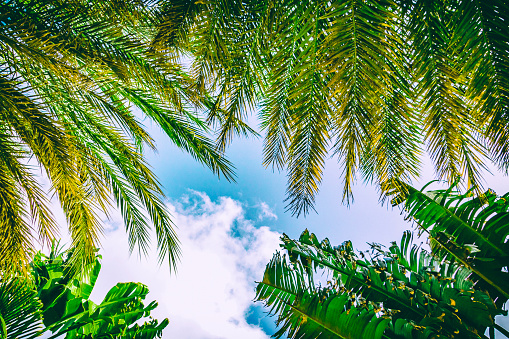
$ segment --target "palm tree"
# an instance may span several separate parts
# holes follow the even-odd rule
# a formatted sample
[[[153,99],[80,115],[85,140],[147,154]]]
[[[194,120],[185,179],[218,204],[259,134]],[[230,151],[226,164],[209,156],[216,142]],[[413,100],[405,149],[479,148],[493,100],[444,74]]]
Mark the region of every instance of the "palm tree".
[[[9,339],[21,338],[28,339],[36,338],[51,332],[50,338],[115,338],[122,339],[143,338],[148,339],[161,338],[163,329],[168,325],[168,318],[160,322],[150,317],[151,311],[157,307],[156,301],[144,306],[143,301],[149,292],[147,287],[139,282],[119,283],[110,289],[101,303],[97,305],[89,299],[101,268],[99,256],[79,274],[72,274],[69,263],[70,251],[62,252],[57,246],[53,246],[49,257],[38,251],[31,264],[31,279],[4,280],[0,282],[0,321],[2,338]]]
[[[248,108],[260,105],[261,125],[265,132],[264,165],[288,171],[288,207],[294,214],[307,213],[313,206],[322,176],[326,156],[331,152],[339,158],[344,186],[343,197],[348,203],[353,198],[352,185],[358,172],[365,181],[377,183],[382,193],[403,189],[399,181],[409,182],[419,176],[424,149],[430,155],[439,178],[453,182],[457,176],[463,176],[467,187],[477,186],[487,158],[506,172],[509,167],[509,35],[507,28],[509,5],[506,1],[418,0],[308,0],[304,1],[282,0],[241,1],[231,0],[189,1],[161,0],[160,5],[160,22],[156,45],[193,59],[192,72],[203,88],[209,87],[217,95],[208,120],[220,123],[219,144],[224,146],[234,133],[249,132],[241,122]]]
[[[415,220],[419,230],[428,232],[432,251],[431,253],[412,243],[412,233],[405,232],[399,245],[395,242],[387,249],[378,244],[370,244],[370,251],[356,252],[349,241],[333,248],[327,238],[321,242],[306,230],[297,241],[285,235],[281,238],[288,258],[277,252],[267,267],[262,281],[258,284],[256,300],[264,303],[277,318],[278,330],[274,337],[305,338],[430,338],[438,337],[458,338],[487,338],[484,334],[488,329],[492,339],[496,329],[509,338],[509,332],[495,323],[495,316],[508,313],[502,309],[509,298],[507,293],[508,261],[506,238],[509,234],[507,221],[508,209],[507,196],[498,197],[492,191],[476,199],[453,193],[453,189],[425,193],[409,188],[410,193],[405,199],[406,216]],[[323,272],[328,281],[324,283]]]
[[[65,214],[72,239],[73,255],[69,263],[78,269],[93,261],[102,231],[100,212],[108,213],[110,207],[115,206],[121,211],[132,251],[135,247],[146,253],[149,243],[150,222],[154,224],[160,260],[175,265],[179,255],[178,241],[168,212],[164,204],[161,185],[144,160],[143,151],[147,146],[155,150],[155,143],[142,124],[140,118],[147,118],[163,129],[173,143],[207,166],[215,173],[233,179],[232,166],[207,136],[209,129],[196,111],[210,106],[210,99],[173,59],[172,55],[159,52],[149,45],[154,35],[155,12],[151,4],[140,1],[98,1],[76,0],[68,1],[11,0],[0,3],[0,204],[0,271],[11,272],[27,265],[34,253],[33,243],[36,239],[49,244],[59,231],[48,205],[51,196],[58,201]],[[41,187],[40,176],[49,178],[50,187]]]

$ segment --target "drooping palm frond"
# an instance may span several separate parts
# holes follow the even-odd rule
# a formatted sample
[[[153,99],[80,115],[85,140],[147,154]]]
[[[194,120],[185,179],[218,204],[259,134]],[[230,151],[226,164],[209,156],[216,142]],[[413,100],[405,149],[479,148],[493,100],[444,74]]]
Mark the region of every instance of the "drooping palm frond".
[[[476,289],[473,282],[467,279],[472,272],[468,269],[436,258],[412,243],[411,233],[405,232],[400,245],[393,243],[388,251],[373,243],[368,257],[362,252],[356,254],[349,241],[338,247],[332,247],[327,239],[321,242],[306,230],[298,241],[290,239],[284,234],[282,248],[288,252],[289,261],[277,253],[267,267],[262,281],[258,284],[256,300],[264,301],[271,313],[278,316],[277,324],[281,327],[274,336],[279,337],[286,335],[292,338],[429,338],[440,336],[455,338],[484,338],[483,334],[486,328],[494,326],[493,316],[503,313],[495,305],[487,293]],[[315,272],[323,273],[328,281],[325,286],[315,282]]]
[[[146,253],[149,243],[147,213],[156,231],[160,261],[168,261],[173,268],[179,256],[178,241],[168,212],[163,202],[162,188],[144,160],[143,149],[146,145],[154,149],[154,143],[132,108],[136,107],[163,129],[172,141],[218,175],[224,175],[229,181],[234,178],[231,164],[207,136],[208,128],[196,111],[209,105],[210,96],[197,88],[195,82],[173,58],[150,47],[157,19],[154,5],[140,1],[33,1],[11,1],[0,4],[0,18],[2,29],[0,33],[0,99],[2,188],[1,251],[0,269],[8,270],[9,262],[21,267],[29,261],[36,231],[43,242],[49,243],[56,234],[56,226],[48,209],[47,194],[56,196],[64,211],[73,241],[73,259],[69,262],[77,268],[92,260],[101,237],[102,223],[98,216],[99,211],[107,213],[112,204],[121,209],[132,250],[136,247]],[[49,178],[51,186],[46,193],[37,182],[37,166]]]
[[[295,215],[308,214],[308,209],[313,207],[315,194],[320,184],[328,147],[331,122],[329,114],[332,107],[327,99],[328,88],[327,87],[328,77],[320,74],[326,57],[320,52],[320,45],[324,38],[324,30],[328,20],[319,20],[325,13],[325,5],[309,0],[300,6],[294,6],[291,11],[283,11],[288,4],[284,3],[279,4],[275,20],[282,23],[280,30],[270,35],[269,48],[275,51],[270,57],[270,68],[268,78],[270,88],[276,91],[267,96],[266,104],[261,113],[262,126],[266,127],[268,133],[265,146],[266,152],[272,149],[274,153],[266,153],[266,164],[288,168],[288,184],[287,191],[288,209]],[[278,39],[281,34],[290,37],[287,39]]]
[[[425,134],[425,140],[428,144],[428,151],[434,163],[438,175],[452,183],[458,176],[463,176],[466,180],[469,188],[475,183],[480,183],[480,170],[485,168],[483,164],[485,160],[486,151],[482,144],[483,140],[478,137],[482,135],[482,125],[477,124],[474,113],[465,92],[466,85],[461,76],[461,72],[458,68],[458,56],[451,52],[451,28],[457,19],[454,15],[457,10],[455,2],[449,3],[445,1],[416,1],[409,15],[408,23],[412,46],[412,74],[416,83],[415,95],[423,120],[423,130]]]
[[[507,31],[507,20],[509,20],[509,3],[497,0],[488,2],[476,1],[472,2],[462,1],[458,2],[453,24],[452,48],[458,51],[458,67],[462,74],[468,81],[466,88],[467,97],[473,101],[474,120],[484,129],[490,152],[498,165],[507,172],[508,164],[508,137],[507,132],[509,97],[509,35]]]
[[[408,216],[417,223],[421,230],[428,232],[433,253],[442,258],[460,263],[471,270],[473,274],[468,278],[475,282],[479,289],[488,291],[490,295],[500,308],[509,298],[509,274],[506,269],[509,262],[509,246],[506,240],[509,235],[509,195],[498,196],[492,191],[488,191],[482,195],[473,198],[471,194],[459,194],[453,186],[446,190],[425,192],[410,188],[404,205]]]
[[[255,47],[258,41],[255,33],[243,35],[242,30],[256,30],[252,23],[259,17],[256,4],[249,3],[243,4],[226,1],[209,2],[173,1],[159,1],[157,6],[158,32],[152,42],[154,48],[176,56],[182,63],[191,63],[190,68],[196,82],[196,90],[205,96],[211,87],[214,98],[209,98],[206,107],[208,111],[207,120],[210,124],[217,124],[221,126],[218,133],[217,142],[219,150],[224,150],[235,134],[243,135],[256,134],[254,130],[245,123],[246,109],[254,107],[260,88],[259,60],[253,59],[253,55],[245,52]],[[251,9],[246,11],[246,6]]]
[[[331,28],[322,50],[329,56],[329,64],[326,71],[333,74],[330,84],[334,91],[334,100],[339,104],[333,118],[336,122],[334,129],[336,137],[334,150],[344,165],[344,186],[343,197],[347,202],[353,198],[351,188],[355,180],[356,173],[359,168],[364,176],[374,177],[377,182],[386,182],[391,180],[393,175],[388,168],[368,165],[364,155],[369,154],[376,159],[371,165],[380,163],[381,159],[395,160],[390,148],[402,148],[387,134],[388,130],[379,130],[388,110],[399,112],[402,116],[393,115],[392,122],[398,130],[405,130],[403,116],[412,116],[408,99],[408,88],[406,72],[404,41],[396,32],[400,20],[396,4],[390,1],[348,2],[334,1],[328,14],[331,21]],[[409,161],[401,169],[402,175],[416,170],[415,162]],[[410,146],[410,154],[419,153],[410,137],[403,145]]]
[[[264,1],[214,0],[210,1],[161,1],[161,18],[157,46],[174,54],[178,52],[194,62],[194,75],[202,89],[209,88],[217,97],[209,118],[220,125],[218,141],[222,148],[234,133],[244,133],[243,122],[247,110],[259,100],[261,125],[265,133],[263,165],[286,170],[288,175],[287,195],[288,209],[295,214],[305,214],[312,210],[321,181],[325,158],[329,152],[337,156],[343,170],[343,198],[347,203],[353,199],[351,187],[358,177],[378,185],[382,194],[404,189],[400,182],[409,183],[418,176],[424,149],[432,157],[438,178],[453,181],[458,175],[463,176],[467,187],[478,187],[488,157],[502,168],[507,168],[508,140],[506,135],[508,51],[509,37],[505,29],[509,9],[504,1],[485,3],[458,0],[436,1],[405,0],[335,1],[310,0],[297,2],[289,0]]]

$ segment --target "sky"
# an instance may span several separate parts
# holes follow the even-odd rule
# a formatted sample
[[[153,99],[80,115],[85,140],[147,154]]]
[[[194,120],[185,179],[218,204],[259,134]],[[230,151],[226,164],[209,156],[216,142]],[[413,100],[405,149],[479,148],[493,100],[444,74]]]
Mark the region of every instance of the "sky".
[[[328,237],[334,246],[351,239],[357,249],[367,249],[367,241],[388,245],[391,241],[400,239],[403,231],[412,227],[401,215],[399,209],[380,204],[375,187],[358,183],[354,188],[355,202],[349,207],[341,204],[340,168],[335,159],[328,159],[316,207],[317,213],[312,212],[306,217],[296,218],[285,212],[286,175],[262,167],[262,138],[236,139],[227,151],[228,158],[236,165],[237,183],[230,183],[213,175],[209,170],[171,144],[158,128],[144,121],[157,144],[158,153],[148,153],[148,161],[163,185],[167,199],[166,203],[173,217],[182,248],[182,255],[177,274],[170,273],[168,267],[158,265],[154,247],[148,257],[141,258],[135,254],[129,256],[127,239],[120,217],[116,214],[108,221],[100,252],[103,258],[101,272],[91,299],[99,303],[109,289],[119,282],[135,281],[146,284],[150,290],[146,301],[158,300],[159,306],[151,314],[156,319],[168,318],[170,322],[162,338],[212,339],[249,338],[265,339],[275,332],[274,318],[267,317],[261,303],[254,303],[256,281],[262,280],[264,268],[279,246],[279,238],[283,232],[296,239],[307,228],[321,239]],[[499,174],[486,174],[487,186],[502,194],[509,191],[509,179]],[[422,178],[413,186],[420,187],[434,178],[430,165],[424,167]]]

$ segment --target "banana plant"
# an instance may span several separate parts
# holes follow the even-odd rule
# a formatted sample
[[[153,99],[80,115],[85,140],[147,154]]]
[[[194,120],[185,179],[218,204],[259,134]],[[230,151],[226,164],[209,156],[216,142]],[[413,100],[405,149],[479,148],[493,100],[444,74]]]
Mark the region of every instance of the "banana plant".
[[[61,252],[54,245],[49,257],[40,252],[36,254],[31,264],[32,280],[11,279],[0,283],[0,321],[1,339],[32,339],[46,334],[46,338],[82,338],[148,339],[161,338],[163,329],[168,325],[168,318],[160,322],[150,317],[151,312],[158,304],[154,301],[145,306],[143,302],[149,291],[145,285],[133,282],[119,283],[110,289],[102,302],[97,304],[89,299],[101,268],[100,256],[96,256],[96,260],[86,266],[83,272],[78,275],[72,273],[72,267],[69,262],[72,255],[69,251]]]
[[[286,254],[276,253],[267,266],[262,281],[258,283],[256,301],[262,301],[272,315],[277,315],[277,324],[279,328],[273,337],[303,338],[342,338],[346,339],[365,338],[433,338],[441,336],[449,338],[486,338],[485,332],[496,328],[505,331],[493,322],[496,315],[505,314],[495,303],[487,292],[479,289],[469,277],[473,274],[470,269],[457,263],[437,257],[412,243],[412,234],[408,231],[404,233],[400,244],[393,243],[388,249],[372,243],[368,252],[354,251],[352,243],[348,241],[339,246],[333,247],[327,238],[319,242],[315,235],[305,230],[298,240],[292,240],[286,235],[282,235],[282,247]]]

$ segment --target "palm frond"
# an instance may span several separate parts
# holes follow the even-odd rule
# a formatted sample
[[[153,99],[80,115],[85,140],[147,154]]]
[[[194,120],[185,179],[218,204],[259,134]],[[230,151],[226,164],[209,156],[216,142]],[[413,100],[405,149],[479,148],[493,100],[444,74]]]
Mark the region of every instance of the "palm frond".
[[[2,338],[11,339],[30,339],[38,337],[42,330],[42,314],[41,309],[42,305],[30,283],[21,279],[7,279],[3,278],[0,284],[0,326],[2,334]]]
[[[465,85],[461,80],[459,70],[455,67],[456,55],[450,50],[452,11],[449,5],[442,2],[421,2],[416,3],[409,19],[409,29],[412,33],[412,42],[414,49],[412,57],[413,69],[415,80],[418,84],[416,88],[416,97],[419,103],[423,118],[425,138],[428,144],[428,150],[440,179],[445,179],[452,183],[459,176],[465,177],[469,188],[480,181],[480,171],[486,168],[483,164],[486,151],[477,137],[482,133],[475,121],[465,94]]]
[[[0,131],[19,143],[20,152],[4,147],[5,152],[15,152],[16,162],[22,164],[32,159],[44,171],[51,183],[50,192],[44,192],[35,184],[34,175],[35,167],[21,167],[10,161],[11,172],[7,172],[10,190],[23,187],[21,194],[2,192],[4,196],[16,197],[19,205],[9,207],[19,220],[34,219],[43,241],[53,238],[55,229],[44,196],[54,194],[64,210],[75,246],[72,260],[77,270],[92,260],[101,235],[102,222],[98,217],[99,210],[107,214],[114,201],[121,210],[129,236],[131,250],[137,245],[142,252],[147,252],[149,223],[146,213],[155,225],[161,262],[168,260],[173,268],[179,255],[178,241],[168,212],[163,202],[162,187],[145,162],[143,152],[144,146],[155,147],[154,142],[131,109],[137,107],[160,126],[174,143],[216,173],[230,180],[234,179],[233,166],[208,136],[210,129],[192,109],[202,109],[210,104],[210,94],[201,89],[174,56],[166,50],[159,50],[153,43],[160,10],[159,4],[137,1],[94,2],[77,0],[48,2],[11,0],[0,4],[0,17],[3,29],[0,33],[0,118],[5,130]],[[30,224],[18,222],[25,235],[18,239],[27,253],[5,258],[6,262],[26,262],[32,248]],[[25,201],[31,206],[26,214],[20,212]],[[18,245],[3,247],[14,249]]]
[[[286,332],[291,338],[310,333],[312,338],[364,338],[368,337],[401,338],[429,338],[441,335],[457,338],[479,338],[486,329],[494,326],[493,317],[504,312],[493,303],[488,294],[474,288],[474,282],[468,279],[471,273],[469,269],[434,257],[419,247],[412,244],[412,235],[408,232],[404,233],[400,246],[395,243],[387,250],[377,244],[371,244],[371,251],[356,253],[349,241],[332,248],[327,238],[321,242],[306,230],[297,241],[282,235],[282,247],[288,252],[289,262],[278,253],[267,266],[263,281],[259,283],[257,290],[257,300],[263,300],[270,309],[271,314],[277,314],[280,329],[277,333],[278,338]],[[329,280],[325,286],[315,283],[314,275],[322,274]],[[342,322],[351,316],[351,326]]]
[[[486,289],[500,307],[509,299],[509,273],[504,270],[508,263],[509,253],[509,247],[505,240],[509,234],[509,227],[507,222],[509,215],[508,194],[499,197],[492,191],[488,191],[484,194],[474,198],[469,194],[461,194],[455,191],[455,185],[447,190],[424,192],[409,187],[409,194],[406,198],[405,209],[409,217],[416,221],[420,228],[429,233],[433,252],[439,256],[451,261],[456,261],[469,268],[473,273],[469,279],[476,282],[480,289]]]
[[[458,52],[458,67],[467,81],[466,96],[475,102],[473,107],[475,120],[482,127],[488,142],[490,152],[495,162],[506,171],[508,162],[507,153],[507,146],[508,138],[506,130],[509,104],[509,84],[508,80],[509,70],[509,35],[506,30],[508,17],[509,6],[505,1],[475,2],[458,2],[458,8],[454,20],[452,45]]]
[[[243,1],[214,0],[205,2],[163,1],[161,7],[169,15],[161,20],[160,37],[167,40],[160,48],[185,55],[193,62],[193,75],[201,92],[207,89],[213,96],[208,122],[219,124],[219,145],[223,148],[235,134],[247,134],[245,109],[260,100],[262,104],[260,118],[265,135],[263,164],[288,173],[287,197],[288,207],[294,214],[309,213],[320,185],[325,158],[329,151],[338,156],[342,168],[343,198],[347,204],[353,199],[352,187],[359,173],[364,180],[375,183],[379,187],[383,197],[405,187],[400,182],[409,183],[418,176],[424,148],[432,158],[438,177],[452,182],[461,175],[467,187],[479,187],[488,158],[504,169],[508,151],[505,128],[507,100],[508,36],[505,31],[507,4],[502,1],[485,3],[459,1],[381,0],[359,1]]]

